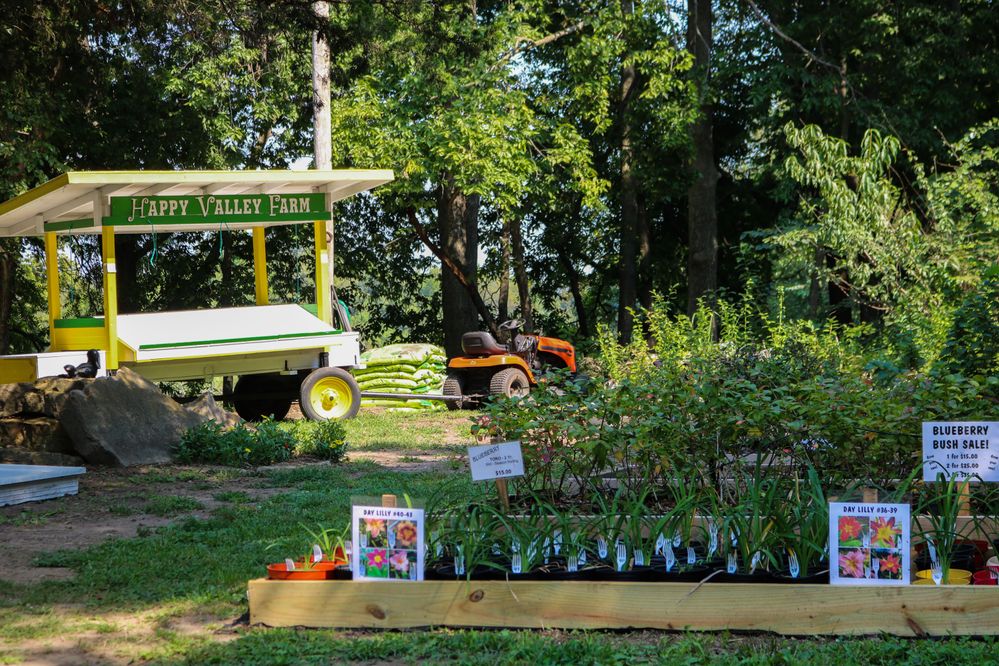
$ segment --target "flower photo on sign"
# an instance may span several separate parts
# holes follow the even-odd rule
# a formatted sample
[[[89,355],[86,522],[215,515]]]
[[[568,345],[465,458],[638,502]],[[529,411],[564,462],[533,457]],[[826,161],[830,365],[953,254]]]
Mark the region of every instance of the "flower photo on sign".
[[[361,562],[364,577],[375,578],[389,578],[388,552],[384,549],[374,548],[366,548],[361,550]]]
[[[865,578],[869,563],[869,551],[865,549],[856,548],[858,549],[843,549],[839,551],[839,557],[838,564],[840,576],[854,578]]]
[[[373,547],[384,547],[388,546],[388,539],[386,529],[386,521],[382,519],[364,519],[363,524],[363,533],[366,538],[367,545]]]
[[[880,516],[873,519],[870,525],[870,531],[871,537],[870,542],[872,547],[876,547],[892,549],[898,547],[898,541],[902,533],[902,528],[896,525],[896,519],[893,517],[889,518]]]
[[[411,521],[398,521],[391,524],[390,529],[395,533],[395,546],[401,548],[409,548],[414,547],[417,539],[417,532],[416,525]]]
[[[868,518],[858,518],[854,516],[840,516],[839,519],[838,542],[841,547],[859,547],[864,545],[864,539],[867,534],[868,522]]]

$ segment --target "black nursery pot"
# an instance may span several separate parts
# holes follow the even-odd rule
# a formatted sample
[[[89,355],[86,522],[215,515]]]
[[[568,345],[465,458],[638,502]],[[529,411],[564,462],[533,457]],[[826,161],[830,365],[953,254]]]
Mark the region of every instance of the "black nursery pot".
[[[800,576],[796,578],[791,577],[789,571],[784,571],[777,573],[774,577],[774,582],[785,584],[829,584],[829,571],[825,570],[820,573],[814,573],[807,576]]]
[[[352,580],[352,572],[349,565],[338,565],[328,573],[328,579],[337,580]]]
[[[434,569],[432,580],[464,580],[468,578],[472,580],[504,580],[505,576],[503,572],[490,567],[479,565],[461,575],[456,574],[454,565],[452,563],[439,566]]]
[[[752,573],[729,573],[726,571],[721,571],[711,576],[708,580],[709,583],[771,583],[780,582],[771,572],[763,570]]]
[[[974,562],[976,558],[976,544],[968,542],[956,543],[951,554],[951,561],[950,568],[970,571],[974,571]],[[924,570],[932,568],[928,550],[924,547],[916,554],[915,561],[916,570]]]

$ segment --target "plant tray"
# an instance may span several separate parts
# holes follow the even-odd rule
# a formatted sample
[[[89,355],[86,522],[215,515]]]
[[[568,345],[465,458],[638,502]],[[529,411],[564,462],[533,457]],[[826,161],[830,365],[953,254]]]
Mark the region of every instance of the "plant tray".
[[[277,627],[289,626],[399,629],[431,626],[590,629],[650,628],[654,629],[710,631],[726,630],[771,632],[787,635],[864,635],[884,633],[901,636],[999,635],[999,588],[987,586],[895,587],[858,587],[793,584],[722,584],[583,582],[426,581],[417,583],[368,581],[282,581],[260,579],[249,581],[250,622]]]

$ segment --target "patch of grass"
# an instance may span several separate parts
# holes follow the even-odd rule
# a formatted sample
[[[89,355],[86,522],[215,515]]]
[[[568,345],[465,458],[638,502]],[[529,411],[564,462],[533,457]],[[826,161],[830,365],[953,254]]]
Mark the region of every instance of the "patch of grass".
[[[193,498],[180,496],[153,495],[144,507],[143,512],[149,514],[164,517],[168,517],[200,510],[204,508],[202,504]]]
[[[140,510],[126,504],[115,504],[108,507],[108,512],[114,515],[123,517],[137,514]]]
[[[524,631],[452,631],[444,630],[398,633],[345,634],[341,632],[250,628],[234,641],[221,644],[207,644],[180,659],[168,658],[153,662],[161,664],[245,664],[367,663],[371,662],[499,665],[514,664],[715,664],[750,666],[773,664],[798,664],[824,666],[831,664],[891,664],[992,663],[995,658],[996,643],[990,640],[952,639],[916,642],[898,638],[822,639],[799,640],[768,636],[731,636],[724,634],[664,634],[645,632],[635,635],[598,632]]]
[[[213,497],[216,501],[239,504],[251,503],[253,500],[247,493],[240,491],[226,491],[224,492],[216,493]]]
[[[8,525],[16,527],[35,526],[39,526],[44,525],[49,522],[49,518],[61,512],[61,509],[46,511],[35,511],[28,509],[23,509],[17,515],[6,517],[0,515],[0,525]]]
[[[473,442],[470,419],[477,415],[475,411],[432,412],[427,414],[401,413],[367,409],[362,410],[356,418],[344,422],[347,432],[347,442],[351,450],[450,449],[463,448]]]

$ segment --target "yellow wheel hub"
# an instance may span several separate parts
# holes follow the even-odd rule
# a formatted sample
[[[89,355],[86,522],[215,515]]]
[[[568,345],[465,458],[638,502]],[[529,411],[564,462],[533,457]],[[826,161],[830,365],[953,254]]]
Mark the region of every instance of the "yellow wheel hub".
[[[310,402],[315,411],[328,419],[335,419],[344,417],[349,412],[352,405],[352,396],[349,384],[342,379],[335,377],[327,377],[317,381],[310,390]]]

